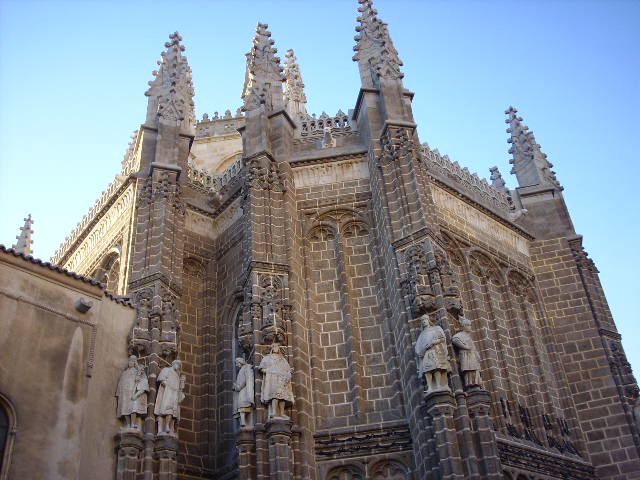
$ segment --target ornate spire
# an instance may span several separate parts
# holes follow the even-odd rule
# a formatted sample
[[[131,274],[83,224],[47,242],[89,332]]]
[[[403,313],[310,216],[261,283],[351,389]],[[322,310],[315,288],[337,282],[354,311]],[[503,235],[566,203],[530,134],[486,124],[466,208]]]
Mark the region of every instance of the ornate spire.
[[[357,52],[352,59],[358,62],[363,86],[371,86],[376,84],[378,77],[396,80],[400,80],[404,76],[400,69],[403,64],[394,46],[388,31],[387,24],[378,18],[377,12],[372,5],[372,0],[358,0],[360,5],[357,11],[361,14],[356,20],[361,24],[355,27],[358,34],[353,38],[357,41],[353,49]]]
[[[501,191],[506,193],[510,193],[502,176],[502,175],[497,166],[495,166],[490,168],[490,174],[491,172],[490,178],[492,185]]]
[[[165,43],[166,51],[161,53],[161,59],[158,63],[159,69],[153,72],[155,78],[149,82],[150,87],[145,94],[149,97],[146,123],[151,126],[156,126],[158,122],[180,125],[184,131],[191,132],[195,127],[195,114],[193,98],[194,92],[191,75],[191,71],[186,57],[181,54],[186,48],[180,44],[182,38],[177,31],[169,36],[170,41]]]
[[[33,252],[31,246],[33,242],[31,238],[33,232],[32,228],[33,221],[30,214],[23,220],[25,221],[24,226],[20,228],[21,232],[20,235],[16,236],[17,242],[12,248],[18,253],[26,255],[32,255]]]
[[[271,34],[267,29],[269,25],[258,22],[252,48],[247,54],[247,62],[245,80],[242,97],[244,104],[244,110],[248,111],[256,108],[261,104],[265,104],[268,111],[274,111],[282,108],[283,104],[282,82],[285,80],[282,73],[283,69],[280,63],[280,58],[276,56],[277,49],[273,47],[274,41],[270,38]]]
[[[296,118],[301,115],[305,116],[307,113],[305,105],[307,100],[304,90],[304,85],[297,59],[293,50],[289,49],[286,54],[285,59],[285,66],[284,71],[285,81],[284,100],[287,111],[292,118]]]
[[[557,181],[555,174],[551,169],[553,166],[547,159],[547,155],[543,153],[532,132],[522,122],[522,118],[516,115],[517,111],[515,108],[510,106],[505,112],[508,117],[505,121],[510,127],[506,130],[510,135],[508,142],[512,145],[509,151],[513,157],[510,161],[513,166],[511,173],[516,174],[520,187],[536,185],[543,185],[550,186],[562,190],[561,184]]]

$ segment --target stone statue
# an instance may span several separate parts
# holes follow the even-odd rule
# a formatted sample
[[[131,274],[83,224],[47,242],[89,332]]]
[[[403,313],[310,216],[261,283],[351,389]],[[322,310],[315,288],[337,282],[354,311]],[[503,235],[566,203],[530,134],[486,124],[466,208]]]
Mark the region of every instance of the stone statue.
[[[242,357],[236,358],[236,365],[239,369],[233,388],[236,393],[234,397],[235,405],[235,411],[239,414],[240,422],[240,426],[243,427],[247,425],[247,414],[249,417],[249,425],[252,424],[251,414],[254,406],[254,377],[253,366],[248,364]]]
[[[288,419],[289,418],[285,413],[285,408],[287,404],[292,404],[294,400],[291,383],[292,371],[288,362],[282,353],[280,353],[280,344],[274,343],[271,349],[271,353],[265,356],[262,360],[258,368],[264,375],[264,379],[261,394],[261,401],[265,404],[269,404],[268,414],[269,418],[279,417]]]
[[[460,362],[460,367],[463,375],[465,387],[477,386],[481,386],[480,368],[480,356],[474,344],[471,334],[471,322],[464,317],[460,317],[460,323],[462,327],[461,331],[452,336],[452,343],[458,350]]]
[[[323,139],[321,143],[321,148],[328,148],[335,147],[336,145],[336,141],[332,134],[332,128],[330,127],[325,127],[323,131]]]
[[[121,374],[117,387],[116,396],[118,400],[117,411],[117,416],[123,419],[124,427],[130,429],[140,429],[137,417],[139,415],[145,416],[147,412],[147,393],[149,389],[148,379],[143,367],[138,364],[136,355],[130,355],[128,362],[128,366]]]
[[[179,405],[185,397],[183,392],[185,380],[184,375],[180,375],[181,367],[181,360],[174,360],[171,367],[167,367],[163,368],[158,376],[157,380],[160,385],[158,389],[154,411],[158,421],[158,434],[175,434],[175,422],[180,419],[180,409]]]
[[[447,350],[445,333],[441,327],[436,325],[432,325],[428,314],[424,314],[421,318],[423,329],[418,338],[415,348],[416,354],[422,359],[419,366],[419,376],[424,375],[426,380],[428,393],[438,391],[449,390],[447,375],[451,369]]]

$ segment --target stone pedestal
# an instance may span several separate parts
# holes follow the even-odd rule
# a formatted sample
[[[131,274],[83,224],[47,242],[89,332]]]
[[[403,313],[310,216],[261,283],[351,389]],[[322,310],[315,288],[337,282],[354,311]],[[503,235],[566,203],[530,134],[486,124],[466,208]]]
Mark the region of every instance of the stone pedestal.
[[[176,436],[162,435],[156,436],[155,450],[158,466],[158,480],[175,480],[177,473],[177,462],[178,440]]]
[[[241,428],[236,437],[236,445],[238,450],[239,478],[241,480],[251,480],[255,478],[256,450],[256,445],[253,428]]]
[[[488,391],[477,388],[472,390],[467,393],[467,403],[474,431],[475,441],[479,448],[478,457],[482,472],[482,479],[502,479],[503,475],[496,441],[494,433],[491,427],[491,422],[489,414],[491,399]]]
[[[265,424],[268,443],[269,465],[269,478],[272,480],[290,480],[292,477],[292,464],[291,459],[292,453],[291,446],[292,428],[293,422],[289,419],[275,417]]]
[[[426,414],[431,417],[440,473],[440,478],[444,480],[464,479],[464,472],[458,444],[454,420],[455,406],[455,400],[451,392],[447,391],[438,391],[428,393],[425,397]]]
[[[137,473],[140,469],[141,453],[143,446],[143,439],[142,432],[131,430],[122,432],[115,437],[118,444],[116,475],[116,480],[136,480]]]

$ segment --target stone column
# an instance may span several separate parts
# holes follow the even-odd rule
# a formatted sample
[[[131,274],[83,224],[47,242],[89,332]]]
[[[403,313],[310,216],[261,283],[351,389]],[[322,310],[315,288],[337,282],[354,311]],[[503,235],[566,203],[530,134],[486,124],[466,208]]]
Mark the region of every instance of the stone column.
[[[129,431],[118,434],[116,440],[118,443],[118,451],[116,471],[116,480],[136,480],[136,475],[140,468],[140,457],[143,447],[143,443],[142,434],[138,432]]]
[[[158,480],[175,480],[177,475],[177,461],[176,461],[178,446],[178,438],[171,436],[158,436],[155,445],[155,450],[158,466]]]
[[[426,410],[427,415],[431,418],[431,422],[433,426],[433,434],[435,439],[440,473],[439,477],[443,480],[464,479],[464,471],[457,440],[457,435],[454,422],[455,400],[452,394],[447,391],[437,391],[428,394],[425,398]]]
[[[269,478],[272,480],[290,480],[292,477],[292,452],[291,445],[292,429],[293,421],[279,418],[275,418],[266,423],[267,436],[269,452],[269,469],[270,473]]]
[[[241,480],[251,480],[255,478],[256,450],[256,443],[254,437],[254,432],[252,428],[241,428],[236,437],[236,445],[238,450],[239,478]]]
[[[476,389],[467,393],[467,403],[474,430],[475,442],[479,450],[478,455],[482,472],[482,478],[487,480],[496,479],[502,479],[503,475],[495,436],[492,429],[489,411],[490,411],[491,399],[489,392],[481,389]]]

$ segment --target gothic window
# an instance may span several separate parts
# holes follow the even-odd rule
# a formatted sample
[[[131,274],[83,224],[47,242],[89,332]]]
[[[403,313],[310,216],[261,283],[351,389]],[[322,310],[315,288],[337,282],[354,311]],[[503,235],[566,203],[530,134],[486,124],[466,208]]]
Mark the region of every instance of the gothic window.
[[[16,427],[16,419],[15,412],[12,406],[4,396],[0,394],[0,480],[5,480],[9,478],[8,474],[10,463],[10,459]]]
[[[114,247],[104,258],[101,262],[98,268],[94,271],[92,276],[97,280],[104,284],[107,290],[114,293],[117,293],[119,281],[120,263],[120,252],[119,247]]]

